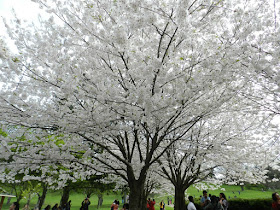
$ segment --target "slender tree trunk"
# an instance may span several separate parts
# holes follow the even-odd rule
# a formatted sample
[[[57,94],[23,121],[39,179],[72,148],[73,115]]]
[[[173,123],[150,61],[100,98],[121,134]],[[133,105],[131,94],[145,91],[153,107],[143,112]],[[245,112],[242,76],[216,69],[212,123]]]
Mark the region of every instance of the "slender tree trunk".
[[[181,186],[175,186],[175,203],[174,210],[186,210],[185,192],[185,189]]]
[[[70,187],[69,186],[65,186],[63,189],[63,193],[61,198],[60,205],[62,208],[67,204],[69,198],[70,192]]]
[[[29,206],[30,204],[31,198],[31,194],[28,195],[27,205]]]
[[[10,196],[7,200],[7,205],[9,205],[11,200],[11,198]],[[13,189],[12,189],[10,194],[12,195],[13,193]]]
[[[48,188],[47,189],[47,184],[43,183],[42,182],[43,191],[41,197],[39,193],[38,198],[37,206],[40,210],[41,209],[44,203],[46,196]]]
[[[103,195],[104,194],[100,193],[98,195],[98,208],[97,206],[98,210],[102,205],[103,201]]]
[[[124,192],[124,200],[123,198],[125,204],[126,202],[127,204],[127,192]]]
[[[146,210],[146,200],[144,188],[144,184],[145,180],[141,180],[141,181],[138,180],[130,183],[129,184],[130,188],[129,201],[129,209],[132,210]]]
[[[22,195],[23,191],[24,190],[19,190],[18,192],[15,188],[16,196],[16,200],[17,198],[16,202],[20,203],[20,202],[23,197]]]

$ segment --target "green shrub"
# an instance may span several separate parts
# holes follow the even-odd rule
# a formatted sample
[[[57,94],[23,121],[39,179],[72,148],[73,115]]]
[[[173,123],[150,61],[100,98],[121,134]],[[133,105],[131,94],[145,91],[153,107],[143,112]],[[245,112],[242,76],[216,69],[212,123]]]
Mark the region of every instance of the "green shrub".
[[[235,210],[233,209],[244,210],[271,210],[272,202],[272,200],[270,199],[231,199],[233,200],[229,200],[229,210]]]

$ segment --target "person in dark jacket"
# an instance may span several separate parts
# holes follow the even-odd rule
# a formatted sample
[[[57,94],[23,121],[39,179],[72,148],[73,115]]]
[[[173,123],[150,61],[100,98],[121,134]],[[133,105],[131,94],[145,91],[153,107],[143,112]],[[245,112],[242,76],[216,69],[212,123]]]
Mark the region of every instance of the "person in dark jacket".
[[[88,198],[84,198],[86,199],[82,202],[82,205],[80,209],[81,210],[88,210],[88,206],[91,204]]]
[[[56,203],[52,208],[52,210],[58,210],[58,204]]]
[[[219,198],[214,195],[212,195],[210,199],[211,199],[211,201],[208,205],[203,208],[203,210],[223,210],[223,208],[220,202],[219,203]]]
[[[51,208],[51,206],[49,205],[47,205],[44,210],[50,210]]]
[[[66,205],[66,210],[70,210],[71,206],[71,200],[69,200]]]

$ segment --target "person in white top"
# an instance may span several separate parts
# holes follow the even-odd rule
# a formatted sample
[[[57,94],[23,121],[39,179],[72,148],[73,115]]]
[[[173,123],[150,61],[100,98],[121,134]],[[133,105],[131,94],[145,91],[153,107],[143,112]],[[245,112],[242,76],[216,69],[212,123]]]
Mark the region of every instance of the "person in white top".
[[[194,204],[194,201],[193,196],[189,196],[188,199],[189,199],[189,203],[187,207],[187,210],[196,210],[196,208]]]

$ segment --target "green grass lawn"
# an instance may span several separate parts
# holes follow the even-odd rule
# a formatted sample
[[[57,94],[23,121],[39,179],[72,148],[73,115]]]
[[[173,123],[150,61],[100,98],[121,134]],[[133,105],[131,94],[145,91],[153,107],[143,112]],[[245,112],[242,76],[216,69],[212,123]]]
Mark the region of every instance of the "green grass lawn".
[[[226,191],[218,190],[208,190],[208,193],[214,195],[219,196],[219,192],[224,192],[228,199],[239,198],[249,199],[262,198],[271,198],[271,194],[275,191],[263,191],[258,189],[254,190],[247,190],[241,191],[240,186],[222,186]],[[121,195],[112,193],[108,195],[104,195],[104,199],[102,207],[100,210],[109,210],[112,203],[115,199],[119,200],[121,204]],[[43,208],[48,204],[52,206],[56,203],[59,203],[61,196],[61,191],[52,192],[48,192]],[[84,198],[84,195],[79,193],[70,193],[70,199],[72,202],[72,206],[71,210],[79,210],[82,202]],[[195,187],[191,187],[187,190],[186,195],[191,195],[198,199],[202,195],[202,191],[198,191]],[[155,195],[155,199],[157,203],[156,209],[159,209],[158,203],[162,200],[166,203],[166,210],[170,210],[174,208],[167,206],[167,196]],[[97,196],[93,195],[90,199],[91,203],[89,210],[97,209]],[[34,207],[37,201],[36,195],[31,202],[31,208]],[[2,210],[8,210],[10,206],[6,204],[7,200],[6,198]],[[23,199],[20,203],[20,209],[22,209],[27,200]],[[11,202],[15,201],[14,197]],[[172,198],[173,203],[175,198]],[[240,191],[240,196],[238,192],[238,191]]]
[[[224,190],[226,191],[219,190],[221,189],[215,190],[207,190],[208,194],[219,196],[219,193],[222,192],[226,195],[227,199],[240,198],[247,199],[266,198],[271,198],[271,196],[274,191],[263,191],[260,189],[250,190],[246,189],[243,191],[241,191],[241,187],[239,186],[227,186],[225,185],[221,187],[226,189]],[[191,195],[196,197],[194,198],[199,198],[202,193],[202,191],[197,192],[199,191],[196,188],[192,187],[191,187],[187,190],[186,194]],[[240,190],[240,195],[239,193]]]
[[[61,194],[58,190],[57,192],[52,192],[47,193],[47,194],[43,207],[44,208],[48,205],[54,206],[55,204],[60,202]],[[85,197],[83,194],[77,193],[71,193],[70,196],[69,200],[71,200],[72,206],[71,205],[71,210],[79,210],[81,206],[81,204]],[[115,199],[119,200],[121,203],[121,195],[115,194],[113,193],[109,195],[104,195],[104,199],[102,207],[100,210],[109,210],[111,205]],[[97,209],[97,200],[98,200],[96,195],[94,195],[90,198],[91,204],[88,209]],[[31,200],[30,208],[31,207],[32,208],[36,205],[37,199],[37,197]],[[8,210],[10,205],[6,205],[7,201],[6,199],[5,201],[2,210]],[[20,203],[20,209],[24,208],[23,207],[26,202],[27,201],[23,199]],[[12,199],[11,202],[15,201],[17,199]]]

